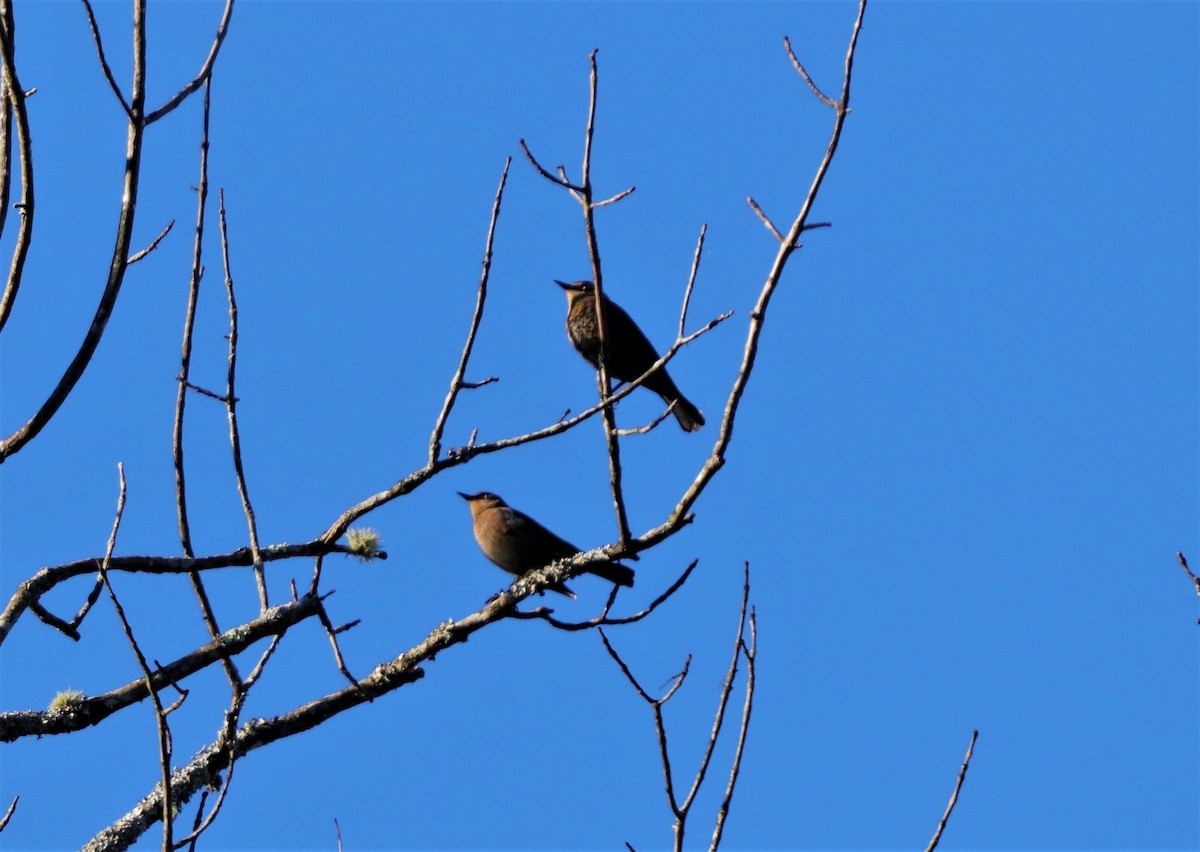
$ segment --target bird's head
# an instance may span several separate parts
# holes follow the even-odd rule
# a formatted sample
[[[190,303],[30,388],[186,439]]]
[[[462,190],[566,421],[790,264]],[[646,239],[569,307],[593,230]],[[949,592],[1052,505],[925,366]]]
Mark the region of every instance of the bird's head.
[[[469,494],[461,492],[457,492],[468,504],[473,516],[492,508],[506,507],[507,505],[502,498],[491,492],[483,491],[473,494]]]
[[[581,297],[593,295],[595,291],[595,287],[592,281],[578,281],[570,283],[557,280],[554,282],[566,292],[569,304],[573,304],[575,300]]]

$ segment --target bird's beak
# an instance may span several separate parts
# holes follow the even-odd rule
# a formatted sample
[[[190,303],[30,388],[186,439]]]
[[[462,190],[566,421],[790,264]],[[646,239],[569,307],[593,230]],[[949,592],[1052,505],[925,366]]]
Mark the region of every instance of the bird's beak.
[[[569,292],[574,291],[577,289],[574,285],[569,283],[558,280],[553,281],[564,290]]]
[[[461,492],[455,492],[466,501],[470,502],[475,495],[471,495]]]

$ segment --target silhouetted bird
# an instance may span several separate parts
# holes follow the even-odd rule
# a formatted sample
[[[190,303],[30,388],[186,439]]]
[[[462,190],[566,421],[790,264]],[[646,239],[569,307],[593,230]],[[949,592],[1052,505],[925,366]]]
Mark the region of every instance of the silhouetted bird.
[[[644,333],[624,310],[604,295],[606,348],[605,363],[609,377],[622,382],[633,382],[658,360],[659,355]],[[597,370],[600,345],[596,314],[594,284],[588,280],[569,283],[555,281],[566,291],[568,302],[566,328],[573,346]],[[687,432],[698,430],[705,422],[703,414],[683,396],[663,366],[644,380],[643,386],[656,393],[668,404],[674,404],[673,411],[681,427]]]
[[[532,570],[544,567],[554,561],[570,557],[580,552],[578,548],[559,537],[525,514],[507,505],[499,496],[486,491],[473,494],[457,493],[467,501],[473,517],[474,537],[488,559],[507,572],[520,576]],[[621,586],[632,586],[634,574],[630,568],[617,563],[606,561],[587,566],[585,572],[594,574]],[[557,583],[549,589],[572,598],[577,597],[564,583]]]

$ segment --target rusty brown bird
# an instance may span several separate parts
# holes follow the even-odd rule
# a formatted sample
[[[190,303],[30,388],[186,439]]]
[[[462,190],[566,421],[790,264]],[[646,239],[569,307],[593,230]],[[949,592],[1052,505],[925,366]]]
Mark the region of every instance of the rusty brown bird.
[[[659,354],[643,332],[628,314],[605,294],[603,298],[605,315],[605,365],[609,376],[621,382],[633,382],[658,360]],[[566,282],[555,281],[566,292],[568,303],[566,326],[568,335],[575,349],[595,368],[599,368],[600,341],[596,313],[594,284],[589,281]],[[682,429],[689,432],[697,430],[706,422],[699,409],[683,396],[664,367],[660,367],[647,377],[642,385],[657,394],[670,406]]]
[[[486,557],[503,570],[518,576],[579,553],[580,549],[561,538],[524,513],[511,507],[502,499],[493,493],[485,491],[473,494],[458,492],[468,504],[473,518],[474,537]],[[605,560],[582,569],[621,586],[633,586],[634,573],[629,567]],[[572,598],[577,597],[565,584],[560,582],[547,588]]]

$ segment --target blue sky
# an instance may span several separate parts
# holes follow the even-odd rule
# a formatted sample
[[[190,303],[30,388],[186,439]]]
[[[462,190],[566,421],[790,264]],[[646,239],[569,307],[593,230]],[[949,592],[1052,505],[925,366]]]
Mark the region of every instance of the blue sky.
[[[1193,3],[878,3],[869,7],[856,65],[851,117],[813,216],[834,226],[808,234],[776,293],[727,464],[696,506],[696,524],[641,559],[630,609],[650,599],[695,557],[701,563],[685,589],[650,621],[611,634],[645,685],[658,687],[693,653],[692,675],[666,711],[678,771],[687,778],[706,736],[735,628],[742,561],[750,560],[759,624],[759,685],[747,756],[726,833],[728,849],[923,848],[942,813],[972,729],[981,733],[945,848],[1192,848],[1200,841],[1197,603],[1173,555],[1180,549],[1199,565],[1197,283],[1200,279],[1200,7]],[[675,379],[714,423],[723,407],[775,244],[744,202],[750,194],[781,224],[793,218],[823,151],[832,119],[794,74],[780,44],[786,34],[820,85],[837,90],[854,3],[245,3],[238,6],[214,81],[209,184],[225,188],[241,324],[239,411],[250,488],[264,543],[310,540],[352,504],[419,467],[469,321],[493,194],[506,156],[515,157],[497,232],[488,309],[467,378],[502,380],[463,396],[448,425],[447,445],[528,431],[591,403],[595,384],[561,332],[565,302],[552,281],[589,274],[579,207],[521,160],[517,140],[577,175],[587,100],[587,53],[599,47],[600,101],[592,176],[601,195],[637,185],[632,197],[597,213],[606,287],[661,347],[669,341],[700,224],[709,230],[691,313],[693,326],[731,308],[735,317],[672,362]],[[591,635],[565,635],[525,622],[500,625],[437,658],[421,682],[242,761],[208,849],[335,848],[335,817],[347,848],[666,848],[671,837],[650,715]],[[50,427],[0,470],[0,580],[5,598],[37,568],[104,552],[123,461],[130,490],[117,553],[178,554],[169,439],[195,213],[200,100],[192,101],[149,131],[134,243],[144,245],[172,218],[176,231],[129,274],[108,331],[86,375]],[[54,385],[91,318],[112,247],[124,154],[123,117],[99,71],[82,9],[60,2],[18,6],[18,55],[36,144],[37,229],[22,291],[0,344],[0,432],[13,432]],[[591,422],[555,440],[474,460],[369,516],[392,558],[366,566],[336,556],[325,569],[334,620],[363,619],[342,641],[350,670],[361,675],[500,589],[505,578],[476,550],[458,491],[494,490],[581,546],[614,539],[601,429]],[[120,816],[152,788],[158,772],[152,713],[137,706],[84,733],[3,746],[0,801],[22,796],[5,848],[72,848]],[[100,603],[75,644],[26,615],[0,650],[0,708],[42,708],[62,688],[101,693],[138,676],[109,605]],[[221,405],[194,396],[187,431],[193,538],[202,554],[245,545]],[[713,427],[688,436],[668,425],[622,444],[633,529],[659,524],[712,446]],[[206,639],[187,581],[120,576],[116,586],[149,655],[166,663]],[[150,102],[162,102],[197,70],[219,17],[220,3],[151,3]],[[310,624],[291,632],[246,712],[268,717],[341,686],[322,631]],[[193,368],[197,384],[223,384],[226,319],[217,242],[208,241]],[[173,723],[177,765],[213,738],[227,694],[216,671],[199,677]],[[224,627],[256,613],[252,578],[230,571],[207,579]],[[117,80],[129,80],[127,4],[97,6]],[[606,588],[581,578],[579,602],[553,602],[562,616],[593,615]],[[617,410],[623,426],[654,418],[657,401],[637,392]],[[695,806],[692,839],[707,838],[722,775]],[[274,600],[312,570],[300,562],[269,569]],[[89,586],[77,580],[47,598],[56,613],[74,612]]]

